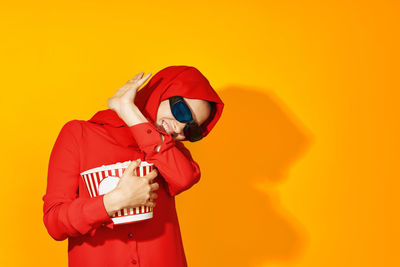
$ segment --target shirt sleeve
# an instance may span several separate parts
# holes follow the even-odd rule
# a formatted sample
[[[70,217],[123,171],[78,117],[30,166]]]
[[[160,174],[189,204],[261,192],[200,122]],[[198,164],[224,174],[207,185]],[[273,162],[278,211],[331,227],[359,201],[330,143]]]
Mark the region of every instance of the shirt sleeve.
[[[198,182],[201,175],[199,166],[193,159],[188,149],[180,141],[176,141],[168,134],[161,130],[157,129],[155,125],[149,122],[141,123],[129,127],[130,131],[135,139],[140,149],[145,155],[145,161],[152,163],[156,166],[159,172],[167,182],[170,195],[174,196],[188,189]],[[162,144],[158,152],[156,151],[156,147],[160,145],[162,142]],[[160,134],[164,135],[164,141],[162,141]]]
[[[52,149],[49,162],[46,193],[43,197],[43,220],[49,234],[56,240],[60,241],[69,237],[83,235],[89,233],[93,234],[95,229],[99,227],[103,222],[108,222],[112,221],[105,208],[103,201],[104,194],[93,198],[78,197],[78,191],[80,174],[79,142],[82,130],[79,120],[73,120],[66,123],[61,130]]]

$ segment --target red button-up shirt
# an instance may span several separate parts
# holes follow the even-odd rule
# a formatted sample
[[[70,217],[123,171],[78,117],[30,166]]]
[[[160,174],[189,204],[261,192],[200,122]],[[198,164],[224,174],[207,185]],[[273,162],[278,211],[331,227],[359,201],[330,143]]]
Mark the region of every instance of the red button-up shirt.
[[[48,172],[46,193],[43,197],[44,223],[50,236],[59,241],[68,239],[68,258],[69,266],[75,267],[79,266],[92,267],[108,266],[175,267],[187,266],[175,206],[175,200],[174,196],[189,188],[200,180],[200,170],[198,165],[192,158],[190,153],[181,142],[173,140],[172,136],[158,129],[150,122],[142,123],[129,127],[117,127],[113,135],[103,125],[81,120],[73,120],[66,123],[62,128],[55,143],[50,156]],[[91,198],[80,175],[83,171],[104,165],[108,165],[139,158],[153,164],[157,167],[159,175],[153,180],[159,183],[160,187],[157,191],[158,197],[155,201],[156,205],[153,210],[153,218],[143,221],[119,225],[115,225],[106,211],[103,201],[104,194]],[[165,139],[157,153],[155,149],[162,141],[160,134],[164,135]],[[121,140],[115,140],[119,135]]]

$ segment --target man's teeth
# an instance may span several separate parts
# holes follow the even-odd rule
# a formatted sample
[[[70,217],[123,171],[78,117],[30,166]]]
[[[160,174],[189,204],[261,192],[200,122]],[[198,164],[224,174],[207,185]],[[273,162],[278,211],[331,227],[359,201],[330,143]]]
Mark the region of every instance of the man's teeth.
[[[169,128],[166,122],[164,121],[163,120],[163,125],[164,129],[168,134],[169,132]]]

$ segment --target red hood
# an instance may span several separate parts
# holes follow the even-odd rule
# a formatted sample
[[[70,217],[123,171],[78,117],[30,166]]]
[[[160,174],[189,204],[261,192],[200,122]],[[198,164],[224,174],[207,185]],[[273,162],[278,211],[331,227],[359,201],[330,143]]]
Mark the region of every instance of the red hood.
[[[208,80],[202,75],[200,71],[193,67],[179,65],[181,66],[170,66],[163,69],[157,73],[150,79],[146,85],[137,92],[134,102],[148,120],[153,124],[156,119],[159,103],[168,98],[176,95],[188,98],[208,100],[216,103],[215,108],[210,116],[201,126],[204,136],[207,136],[208,134],[215,125],[221,116],[224,104],[210,84]],[[119,118],[116,112],[110,109],[106,109],[96,113],[89,121],[101,124],[106,124],[117,127],[127,126],[123,120]]]

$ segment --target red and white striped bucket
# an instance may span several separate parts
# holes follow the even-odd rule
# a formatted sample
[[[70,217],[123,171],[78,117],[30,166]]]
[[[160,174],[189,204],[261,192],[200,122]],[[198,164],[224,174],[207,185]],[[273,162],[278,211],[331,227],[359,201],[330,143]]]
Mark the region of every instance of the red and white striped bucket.
[[[108,165],[103,165],[80,173],[81,176],[91,197],[94,197],[105,194],[113,190],[117,185],[119,180],[126,168],[130,165],[132,161],[125,161],[125,162]],[[153,217],[153,209],[145,206],[133,208],[125,208],[120,210],[113,214],[111,218],[114,224],[121,224],[145,220]],[[154,169],[154,164],[143,161],[136,169],[135,175],[141,177],[146,175]]]

